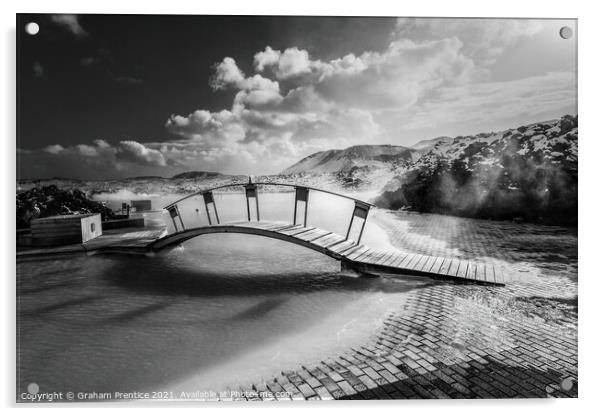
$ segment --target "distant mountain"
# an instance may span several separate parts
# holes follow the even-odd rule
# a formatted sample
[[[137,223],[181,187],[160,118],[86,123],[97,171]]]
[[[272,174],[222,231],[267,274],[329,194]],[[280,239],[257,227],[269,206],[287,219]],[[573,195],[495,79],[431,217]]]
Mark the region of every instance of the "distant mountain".
[[[305,158],[284,170],[281,174],[292,174],[305,172],[310,173],[329,173],[349,171],[358,168],[365,168],[380,169],[405,163],[411,162],[416,152],[411,149],[402,146],[384,145],[359,145],[340,150],[329,150],[315,153]]]
[[[171,178],[172,180],[187,179],[192,179],[203,180],[208,179],[225,178],[230,177],[233,175],[228,175],[217,172],[199,171],[187,171],[189,172],[184,172],[176,175]]]
[[[376,201],[378,206],[394,209],[405,207],[419,212],[433,212],[482,218],[509,219],[521,218],[528,221],[561,224],[577,224],[577,214],[578,121],[576,116],[565,115],[561,119],[535,123],[504,131],[457,137],[452,140],[436,140],[423,147],[427,149],[418,159],[386,186],[385,190]]]
[[[431,149],[436,146],[450,143],[454,140],[450,137],[443,136],[431,139],[423,140],[411,146],[411,149],[422,151],[427,151]]]
[[[27,178],[19,179],[18,178],[17,183],[21,183],[40,182],[40,183],[45,182],[65,182],[82,183],[85,181],[78,179],[74,178],[58,177],[52,177],[51,178],[47,178],[25,179]]]
[[[163,180],[167,179],[161,176],[156,176],[150,175],[148,176],[142,176],[128,177],[120,180],[123,181],[131,181],[150,180]]]

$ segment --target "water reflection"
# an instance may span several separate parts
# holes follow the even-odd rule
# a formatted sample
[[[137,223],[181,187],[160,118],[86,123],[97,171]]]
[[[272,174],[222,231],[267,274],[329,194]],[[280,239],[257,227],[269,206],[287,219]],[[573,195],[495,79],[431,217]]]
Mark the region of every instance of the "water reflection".
[[[19,356],[20,381],[38,383],[42,391],[58,390],[95,391],[125,391],[167,388],[217,388],[271,374],[300,363],[320,360],[368,342],[376,333],[386,315],[402,306],[409,290],[435,283],[427,280],[363,279],[340,274],[338,263],[318,253],[279,241],[246,235],[224,235],[217,238],[198,237],[173,250],[151,259],[101,256],[19,264]]]

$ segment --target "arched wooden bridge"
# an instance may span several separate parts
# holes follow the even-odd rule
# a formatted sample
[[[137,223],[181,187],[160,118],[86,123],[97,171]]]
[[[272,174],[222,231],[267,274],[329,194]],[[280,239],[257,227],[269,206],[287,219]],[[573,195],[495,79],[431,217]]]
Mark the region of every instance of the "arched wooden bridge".
[[[150,254],[201,235],[220,233],[252,234],[282,240],[315,250],[340,261],[343,267],[363,272],[374,273],[378,272],[428,276],[435,278],[459,280],[468,283],[504,285],[503,275],[491,264],[480,262],[424,255],[395,250],[382,250],[371,248],[361,243],[362,237],[372,204],[332,192],[311,187],[280,183],[252,182],[250,178],[248,183],[229,184],[193,193],[172,203],[165,207],[173,226],[170,233],[145,245],[145,250]],[[323,193],[354,202],[346,231],[345,236],[308,223],[308,209],[312,193]],[[288,187],[294,189],[294,206],[291,221],[261,221],[260,194],[258,186],[269,187]],[[243,188],[246,201],[246,221],[237,221],[221,222],[214,191],[227,188]],[[202,214],[204,224],[187,223],[185,210],[194,209],[197,219]],[[201,206],[184,202],[194,197],[201,198]]]

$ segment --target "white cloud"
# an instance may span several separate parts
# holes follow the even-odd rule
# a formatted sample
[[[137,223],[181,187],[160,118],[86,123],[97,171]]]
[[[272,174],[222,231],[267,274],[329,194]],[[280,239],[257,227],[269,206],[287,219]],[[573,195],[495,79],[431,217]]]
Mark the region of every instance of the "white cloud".
[[[53,144],[55,145],[50,145],[45,147],[44,150],[45,151],[52,154],[56,154],[61,153],[64,149],[64,147],[59,144]]]
[[[117,149],[117,158],[127,160],[136,163],[154,166],[166,166],[166,161],[163,155],[160,151],[148,148],[139,142],[129,140],[127,141],[121,141]]]
[[[109,143],[104,140],[100,139],[96,139],[98,140],[94,140],[94,143],[97,147],[102,148],[109,148],[111,147]]]
[[[281,51],[274,50],[269,46],[267,46],[264,51],[259,52],[255,54],[254,59],[254,65],[256,70],[260,72],[263,71],[266,66],[271,66],[277,64],[279,60],[281,55]]]
[[[313,86],[313,91],[323,99],[344,108],[366,108],[370,109],[401,108],[414,104],[425,90],[447,83],[468,82],[475,74],[473,61],[461,54],[462,42],[454,38],[419,43],[406,39],[394,40],[384,52],[366,52],[359,56],[352,54],[326,62],[310,59],[307,51],[289,47],[284,53],[267,48],[255,55],[255,68],[266,71],[271,70],[277,79],[286,81],[290,88]]]
[[[51,15],[51,21],[60,26],[64,27],[69,31],[76,36],[81,37],[87,36],[87,33],[81,25],[79,21],[79,16],[71,14],[62,14],[58,15]]]
[[[402,109],[412,105],[427,91],[440,86],[467,82],[473,74],[474,63],[459,52],[463,44],[456,39],[446,39],[418,44],[409,40],[401,40],[392,42],[384,53],[366,53],[358,57],[349,56],[342,60],[329,63],[325,71],[326,75],[316,85],[316,90],[327,99],[347,107],[363,108],[376,110],[389,109]]]
[[[437,96],[425,101],[414,107],[411,111],[401,115],[404,126],[408,129],[417,129],[435,125],[443,125],[453,123],[464,123],[469,124],[486,120],[506,120],[514,118],[528,119],[535,121],[546,113],[553,114],[555,110],[563,109],[574,114],[576,110],[577,101],[575,91],[576,73],[566,72],[557,72],[505,82],[485,82],[442,88],[438,90]]]
[[[262,51],[255,54],[254,59],[254,64],[257,71],[261,72],[268,68],[272,69],[278,79],[285,79],[309,73],[315,69],[316,61],[310,60],[307,50],[301,50],[296,47],[288,48],[283,52],[275,50],[268,46]]]
[[[166,123],[166,127],[169,132],[186,138],[211,145],[223,145],[244,139],[245,133],[239,118],[229,111],[225,110],[215,113],[204,110],[198,110],[186,116],[172,115]]]
[[[456,38],[461,40],[464,46],[462,51],[468,57],[486,65],[492,64],[507,48],[517,43],[520,38],[531,36],[541,31],[543,27],[541,21],[529,19],[497,19],[461,18],[399,18],[393,35],[395,38],[422,39],[437,39]]]
[[[211,84],[214,89],[223,89],[232,85],[239,87],[241,87],[245,79],[244,73],[239,69],[234,59],[230,57],[225,57],[222,62],[216,65],[216,72],[213,79],[211,80]]]
[[[296,47],[286,49],[279,57],[276,72],[276,76],[281,79],[284,79],[305,74],[310,72],[312,68],[312,63],[309,58],[309,53],[305,50],[300,50]]]
[[[198,110],[186,116],[172,115],[165,125],[169,132],[188,140],[169,145],[165,149],[168,154],[201,164],[205,162],[218,169],[232,171],[236,168],[261,173],[274,173],[311,152],[356,144],[395,141],[400,130],[481,117],[511,116],[519,111],[534,111],[532,107],[551,108],[571,99],[570,88],[558,92],[558,84],[554,77],[517,81],[513,84],[485,82],[484,64],[521,37],[537,33],[539,25],[530,21],[434,20],[426,23],[421,20],[411,19],[398,21],[395,38],[381,52],[368,51],[359,55],[351,54],[327,61],[312,58],[306,50],[293,47],[281,51],[268,47],[254,55],[254,69],[262,74],[244,75],[233,58],[227,57],[217,65],[212,84],[216,89],[233,89],[234,95],[231,109],[217,112]],[[532,97],[519,100],[520,92],[531,91]],[[396,123],[403,123],[403,127],[393,127]],[[416,36],[421,31],[423,38]]]
[[[575,105],[575,74],[571,72],[554,72],[533,77],[496,82],[489,81],[487,75],[491,64],[522,38],[534,35],[541,29],[539,22],[526,20],[440,19],[399,19],[391,41],[382,49],[325,60],[312,57],[307,51],[294,46],[280,51],[268,46],[254,55],[252,75],[244,74],[233,57],[226,57],[216,65],[210,84],[215,90],[232,91],[232,105],[220,111],[197,109],[186,115],[172,114],[165,124],[166,130],[178,138],[170,141],[147,143],[123,141],[114,146],[102,141],[63,148],[59,145],[46,147],[45,154],[76,156],[93,164],[103,163],[122,171],[128,167],[165,169],[222,171],[228,173],[275,173],[313,152],[358,144],[381,143],[401,143],[406,132],[461,123],[474,126],[484,121],[508,120],[551,113]]]
[[[160,151],[150,148],[139,142],[130,140],[121,141],[115,146],[110,145],[109,143],[103,140],[96,140],[91,144],[78,144],[67,147],[57,144],[48,146],[42,149],[43,152],[62,158],[66,161],[71,160],[78,160],[90,164],[90,166],[110,166],[120,170],[122,167],[122,163],[131,163],[140,166],[144,165],[162,167],[167,165],[166,159]]]
[[[415,103],[427,89],[443,85],[455,85],[466,80],[473,66],[471,61],[460,54],[461,42],[455,38],[418,44],[408,40],[395,41],[383,52],[367,52],[359,56],[351,54],[326,62],[311,59],[307,51],[296,48],[289,48],[281,52],[268,47],[254,56],[254,67],[264,73],[247,77],[232,58],[226,57],[218,64],[211,84],[217,89],[235,89],[231,110],[216,112],[197,110],[187,116],[173,115],[166,122],[167,131],[191,141],[165,147],[167,153],[184,159],[216,163],[241,156],[235,165],[241,169],[274,173],[312,152],[334,147],[344,147],[376,140],[384,132],[375,120],[373,112],[385,109],[403,109]],[[278,80],[286,84],[284,92]]]
[[[88,157],[98,157],[100,154],[96,147],[84,144],[79,144],[74,147],[74,148],[76,152],[83,156]]]

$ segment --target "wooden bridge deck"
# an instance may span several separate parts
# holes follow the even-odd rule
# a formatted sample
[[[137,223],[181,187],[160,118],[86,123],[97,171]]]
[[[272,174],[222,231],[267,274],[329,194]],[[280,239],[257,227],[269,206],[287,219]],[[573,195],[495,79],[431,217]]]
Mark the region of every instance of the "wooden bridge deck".
[[[504,285],[504,278],[500,270],[495,268],[493,264],[463,259],[438,257],[395,250],[386,250],[374,249],[351,240],[347,240],[342,236],[322,229],[278,222],[256,221],[241,222],[199,227],[177,232],[151,242],[146,247],[149,252],[155,252],[171,245],[177,244],[199,235],[217,233],[239,233],[259,235],[282,240],[307,247],[325,254],[340,261],[347,267],[364,272],[378,272],[427,276],[435,278],[456,280],[468,283],[495,285]]]
[[[418,275],[441,279],[450,279],[468,283],[495,285],[504,285],[504,278],[500,270],[488,263],[461,259],[430,256],[403,251],[374,249],[334,233],[314,227],[307,227],[279,222],[255,221],[240,222],[199,227],[173,233],[167,234],[165,228],[115,230],[86,243],[57,247],[22,250],[17,253],[18,259],[48,255],[83,253],[120,253],[149,255],[200,235],[219,233],[238,233],[258,235],[282,240],[313,249],[340,261],[344,267],[367,273],[384,273]]]

